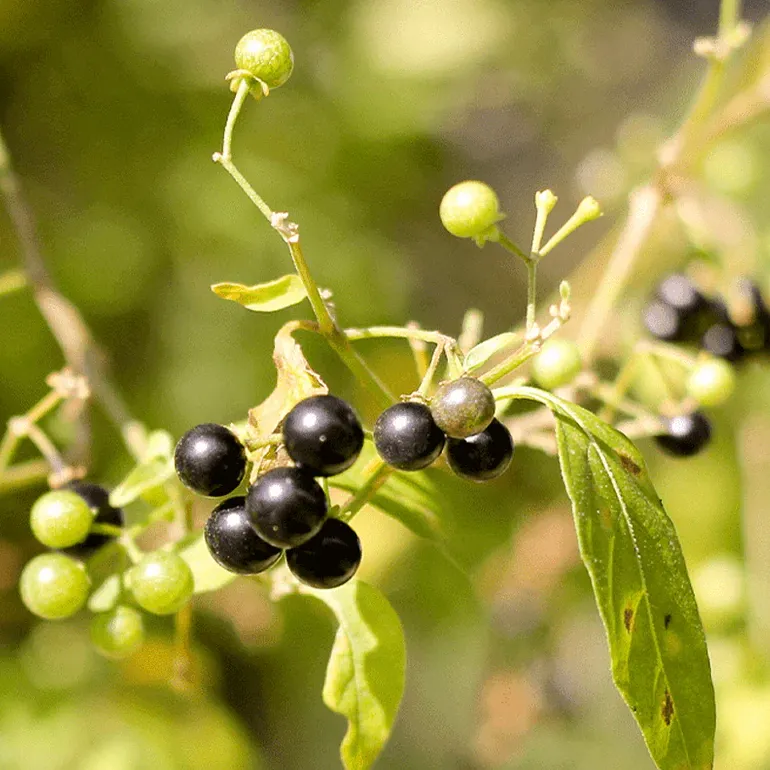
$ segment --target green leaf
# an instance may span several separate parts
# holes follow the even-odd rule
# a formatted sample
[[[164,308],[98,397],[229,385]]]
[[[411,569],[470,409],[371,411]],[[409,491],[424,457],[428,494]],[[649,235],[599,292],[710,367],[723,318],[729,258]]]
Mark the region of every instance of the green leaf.
[[[89,611],[94,612],[104,612],[113,608],[117,602],[120,596],[121,588],[120,575],[114,574],[107,578],[91,595],[87,604]]]
[[[189,544],[179,551],[179,555],[185,560],[193,573],[194,581],[194,593],[197,594],[215,591],[230,583],[238,576],[234,573],[229,572],[216,563],[210,554],[202,532],[195,536]]]
[[[212,291],[222,298],[236,302],[249,310],[257,312],[274,312],[298,304],[306,298],[307,294],[300,278],[295,274],[290,274],[269,282],[252,286],[235,283],[218,283],[211,286]]]
[[[706,770],[712,767],[715,724],[715,703],[705,636],[676,531],[652,485],[640,453],[626,437],[584,409],[533,388],[516,388],[517,397],[531,398],[547,405],[556,416],[558,448],[563,477],[573,508],[581,555],[590,575],[597,603],[608,636],[614,681],[639,724],[652,757],[661,770]]]
[[[169,458],[156,457],[136,466],[110,494],[109,503],[115,507],[122,507],[134,501],[143,493],[162,484],[174,475],[173,461]]]
[[[319,590],[303,587],[302,592],[319,598],[334,612],[339,624],[329,661],[322,696],[327,708],[348,718],[348,728],[341,745],[341,756],[345,770],[365,770],[373,764],[389,737],[403,695],[406,657],[403,633],[399,618],[385,597],[371,585],[353,579],[339,589]]]
[[[465,357],[464,362],[464,370],[469,373],[483,366],[491,358],[496,354],[505,348],[513,347],[514,342],[521,337],[513,332],[504,332],[486,340],[480,343],[471,349]]]

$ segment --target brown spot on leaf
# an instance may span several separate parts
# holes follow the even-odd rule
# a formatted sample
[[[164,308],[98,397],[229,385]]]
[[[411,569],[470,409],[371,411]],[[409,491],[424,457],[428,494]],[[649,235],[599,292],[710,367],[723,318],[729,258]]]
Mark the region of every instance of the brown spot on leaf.
[[[641,471],[640,466],[631,459],[631,458],[624,454],[620,453],[619,456],[620,462],[624,469],[633,475],[636,476],[640,475]]]
[[[664,617],[664,625],[665,629],[668,629],[672,619],[672,615],[667,613]]]
[[[662,716],[667,726],[669,726],[673,718],[674,710],[673,702],[670,693],[667,689],[664,696],[664,702],[661,711]]]
[[[626,607],[623,612],[623,622],[627,632],[631,633],[633,622],[634,614],[634,610],[630,607]]]

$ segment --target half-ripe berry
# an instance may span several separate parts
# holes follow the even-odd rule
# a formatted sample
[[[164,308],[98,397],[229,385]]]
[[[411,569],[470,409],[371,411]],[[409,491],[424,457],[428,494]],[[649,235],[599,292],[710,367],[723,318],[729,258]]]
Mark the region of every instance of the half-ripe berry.
[[[676,416],[666,421],[666,433],[655,437],[656,442],[660,448],[670,455],[682,457],[688,457],[699,453],[710,441],[712,432],[711,423],[705,415],[697,411],[692,413]]]
[[[440,204],[439,213],[443,225],[453,235],[463,238],[483,238],[492,232],[497,222],[504,218],[499,209],[499,200],[493,189],[488,185],[479,181],[465,181],[455,185],[446,192]]]
[[[90,631],[92,643],[99,652],[109,658],[119,659],[127,657],[137,650],[142,644],[144,639],[144,625],[141,613],[131,606],[119,605],[111,610],[96,614],[91,622]]]
[[[204,533],[205,541],[214,560],[226,570],[240,574],[257,574],[269,568],[280,558],[282,550],[268,543],[258,535],[246,510],[244,497],[232,497],[223,502],[213,510],[205,526]]]
[[[427,467],[437,459],[443,449],[445,441],[445,434],[436,424],[429,408],[420,402],[402,402],[389,407],[378,418],[375,424],[373,434],[375,446],[380,456],[389,464],[400,470],[414,471]]]
[[[197,426],[185,433],[176,445],[174,456],[175,468],[178,475],[183,484],[199,494],[211,497],[225,496],[237,488],[245,474],[246,458],[244,447],[233,433],[222,425],[211,423],[205,423]]]
[[[131,591],[137,604],[148,612],[159,615],[173,614],[178,611],[189,601],[194,589],[194,577],[188,565],[179,555],[172,552],[159,551],[147,555],[137,564],[129,570],[128,579]]]
[[[71,490],[62,489],[48,492],[39,498],[31,508],[30,523],[33,534],[43,545],[57,549],[75,545],[87,537],[94,515],[91,509],[84,499]]]
[[[259,536],[277,548],[291,548],[303,544],[319,531],[327,515],[327,501],[323,489],[307,471],[294,467],[281,467],[269,471],[260,477],[248,491],[245,502],[246,509]]]
[[[430,409],[434,422],[447,436],[461,438],[478,433],[488,426],[495,414],[495,399],[489,387],[475,377],[465,376],[456,380],[444,383],[438,388],[430,403]]]
[[[238,69],[244,70],[264,83],[270,88],[277,88],[286,82],[292,73],[294,64],[294,59],[292,50],[285,38],[276,31],[269,29],[256,29],[249,32],[240,39],[235,50],[235,62]]]
[[[508,467],[511,461],[514,449],[514,445],[509,430],[495,418],[484,431],[476,435],[463,439],[449,439],[447,443],[447,461],[454,472],[460,477],[474,481],[488,481],[501,475]]]
[[[353,529],[346,523],[337,519],[328,518],[318,533],[303,545],[287,551],[286,556],[289,569],[302,582],[318,589],[326,589],[338,587],[352,578],[361,562],[362,554],[360,541]]]
[[[35,615],[49,620],[66,618],[77,612],[86,602],[90,587],[90,579],[83,564],[61,553],[46,553],[33,558],[23,569],[20,579],[20,592],[23,603]]]
[[[549,390],[561,387],[572,382],[582,368],[582,359],[580,351],[576,343],[572,340],[561,338],[553,338],[546,341],[532,363],[532,377],[539,386]]]
[[[360,422],[354,410],[347,402],[333,395],[319,395],[307,398],[295,405],[285,417],[282,430],[284,443],[288,454],[295,463],[315,476],[331,476],[341,473],[354,463],[363,447],[364,435]]]
[[[687,383],[687,393],[703,407],[715,407],[721,405],[729,399],[735,388],[735,376],[733,368],[725,359],[711,358],[697,364],[690,374]]]
[[[109,502],[109,491],[101,485],[83,481],[72,481],[66,488],[74,492],[86,502],[92,512],[92,524],[104,524],[122,528],[124,522],[124,514],[122,509],[111,506]],[[65,550],[68,554],[77,558],[84,559],[91,555],[97,550],[114,539],[110,535],[91,533],[83,541]]]

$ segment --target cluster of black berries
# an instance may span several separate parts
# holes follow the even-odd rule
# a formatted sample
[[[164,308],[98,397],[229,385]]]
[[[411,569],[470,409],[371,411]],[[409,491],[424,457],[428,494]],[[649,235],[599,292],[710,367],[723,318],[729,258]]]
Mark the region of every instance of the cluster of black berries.
[[[732,362],[741,361],[751,354],[762,351],[770,351],[770,313],[758,285],[747,279],[742,279],[737,286],[738,293],[741,297],[744,311],[740,322],[734,321],[722,296],[706,297],[689,277],[681,274],[673,274],[664,279],[657,288],[654,299],[648,304],[643,313],[643,324],[653,336],[663,341],[691,343],[714,355]]]
[[[387,409],[378,418],[374,427],[374,443],[379,454],[389,464],[401,470],[413,471],[425,468],[437,459],[446,445],[448,464],[457,475],[469,480],[484,481],[495,478],[503,473],[511,462],[514,446],[510,433],[504,425],[494,417],[495,405],[493,394],[485,384],[472,377],[462,377],[441,386],[431,400],[430,407],[416,401],[402,402]]]
[[[214,509],[204,529],[205,540],[214,559],[224,568],[239,574],[256,574],[272,566],[285,549],[288,567],[300,581],[317,588],[332,588],[343,584],[353,576],[361,561],[361,547],[358,537],[347,523],[327,516],[327,498],[316,478],[337,475],[352,465],[362,450],[364,435],[358,418],[350,405],[335,396],[323,395],[309,398],[297,404],[285,418],[282,427],[283,443],[295,466],[276,468],[265,473],[249,488],[246,495],[229,498]],[[241,484],[246,468],[246,456],[243,446],[232,432],[220,425],[204,424],[191,429],[180,439],[175,451],[175,465],[178,476],[186,486],[202,495],[213,497],[226,496]]]

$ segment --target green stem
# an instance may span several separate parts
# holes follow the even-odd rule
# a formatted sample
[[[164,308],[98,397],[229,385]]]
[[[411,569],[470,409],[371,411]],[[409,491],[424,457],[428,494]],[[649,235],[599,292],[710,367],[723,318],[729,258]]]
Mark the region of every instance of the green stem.
[[[8,494],[27,487],[36,484],[45,480],[50,470],[47,463],[43,460],[33,460],[21,463],[6,468],[0,475],[0,495]]]
[[[418,389],[418,394],[424,398],[426,398],[441,359],[444,352],[444,344],[436,344],[430,363]]]
[[[250,89],[248,80],[244,78],[240,81],[232,104],[227,119],[224,132],[223,143],[222,156],[224,160],[230,161],[232,156],[232,139],[235,124],[242,108],[249,93]]]
[[[218,163],[225,169],[241,188],[246,195],[259,210],[268,221],[272,224],[273,212],[261,197],[257,193],[229,158],[224,157],[221,153],[214,153],[213,160]]]
[[[489,386],[498,381],[533,357],[539,351],[531,344],[526,342],[507,359],[503,361],[492,369],[480,376],[479,380]]]
[[[528,282],[526,322],[526,329],[528,333],[535,326],[537,273],[538,259],[531,258],[526,261]]]
[[[391,466],[381,461],[377,465],[377,466],[369,477],[359,489],[351,496],[340,510],[337,517],[344,521],[349,522],[362,507],[367,504],[376,493],[385,483],[395,469]]]
[[[500,230],[499,229],[495,241],[508,251],[528,262],[531,257],[528,255]]]
[[[431,331],[415,328],[388,326],[373,326],[365,328],[353,328],[345,329],[345,333],[348,339],[352,341],[390,337],[395,338],[414,339],[426,342],[440,344],[454,341],[454,339],[437,331]]]

